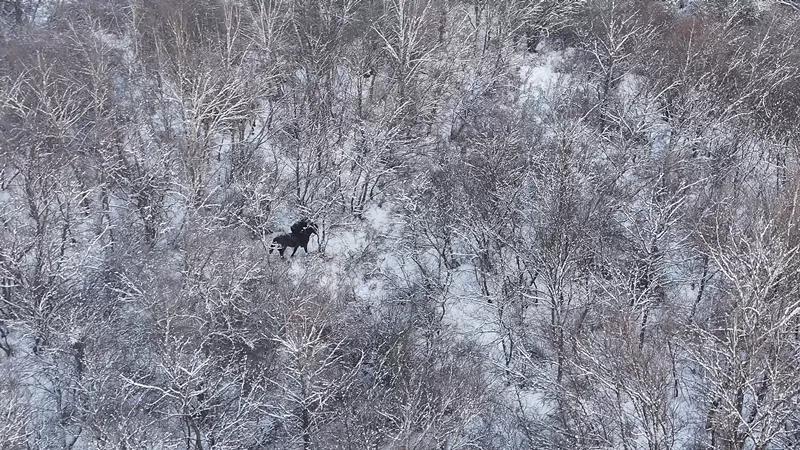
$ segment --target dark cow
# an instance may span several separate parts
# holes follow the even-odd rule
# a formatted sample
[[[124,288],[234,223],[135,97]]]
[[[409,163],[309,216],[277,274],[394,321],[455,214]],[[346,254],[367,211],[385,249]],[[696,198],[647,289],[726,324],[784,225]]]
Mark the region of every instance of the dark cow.
[[[291,233],[279,235],[273,239],[269,252],[271,254],[276,248],[281,256],[283,257],[285,250],[290,247],[294,249],[291,256],[294,256],[300,246],[308,253],[307,247],[311,234],[317,234],[318,228],[316,224],[307,219],[303,219],[290,226]]]

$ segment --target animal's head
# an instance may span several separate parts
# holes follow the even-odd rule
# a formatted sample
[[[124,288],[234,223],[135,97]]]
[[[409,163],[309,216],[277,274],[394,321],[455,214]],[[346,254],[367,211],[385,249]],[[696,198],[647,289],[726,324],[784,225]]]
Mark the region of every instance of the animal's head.
[[[303,232],[307,233],[310,237],[311,233],[316,235],[318,230],[318,226],[313,222],[309,221],[310,222],[307,222],[303,230]]]
[[[318,226],[313,222],[306,218],[304,218],[291,226],[291,230],[292,234],[301,235],[305,235],[309,236],[312,234],[317,234]]]

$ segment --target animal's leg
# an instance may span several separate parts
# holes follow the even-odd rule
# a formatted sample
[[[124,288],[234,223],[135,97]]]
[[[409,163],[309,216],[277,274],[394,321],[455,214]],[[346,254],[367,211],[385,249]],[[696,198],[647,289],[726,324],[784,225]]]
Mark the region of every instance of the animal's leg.
[[[282,247],[278,249],[279,253],[282,259],[284,256],[284,252],[286,248],[287,247]]]
[[[298,245],[298,247],[294,247],[293,251],[291,255],[292,256],[294,256],[296,253],[299,247]]]
[[[282,246],[277,242],[277,238],[274,238],[271,242],[269,252],[269,254],[272,254],[273,250],[274,250],[277,248],[280,252],[280,250]],[[254,229],[254,233],[255,235],[255,231]]]
[[[304,249],[306,254],[308,253],[307,245],[304,245],[303,248]]]

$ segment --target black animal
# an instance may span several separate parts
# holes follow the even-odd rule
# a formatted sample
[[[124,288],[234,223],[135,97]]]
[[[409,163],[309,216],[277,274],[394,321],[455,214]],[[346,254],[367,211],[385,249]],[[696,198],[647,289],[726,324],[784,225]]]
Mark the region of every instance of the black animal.
[[[316,224],[307,219],[303,219],[290,226],[291,233],[280,235],[274,238],[270,247],[269,253],[271,254],[276,248],[281,256],[283,257],[285,250],[290,247],[294,248],[291,257],[297,252],[298,247],[301,247],[308,253],[307,247],[311,234],[317,234],[318,228]]]

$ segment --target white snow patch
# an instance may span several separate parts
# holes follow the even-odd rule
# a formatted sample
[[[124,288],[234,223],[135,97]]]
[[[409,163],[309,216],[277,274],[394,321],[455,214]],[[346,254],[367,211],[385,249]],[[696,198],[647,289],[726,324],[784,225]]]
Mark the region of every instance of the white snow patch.
[[[336,258],[349,258],[364,251],[367,245],[367,235],[365,231],[347,230],[343,230],[335,233],[328,241],[325,247],[325,251],[326,255]]]
[[[558,65],[563,62],[565,54],[561,51],[553,51],[533,60],[529,63],[524,62],[520,63],[519,72],[520,79],[523,84],[521,91],[520,101],[524,102],[530,99],[540,97],[552,89],[568,75],[557,71]]]
[[[385,208],[381,208],[377,206],[371,206],[364,211],[364,216],[367,220],[372,228],[381,233],[387,233],[390,231],[393,224],[391,217],[391,211]]]

